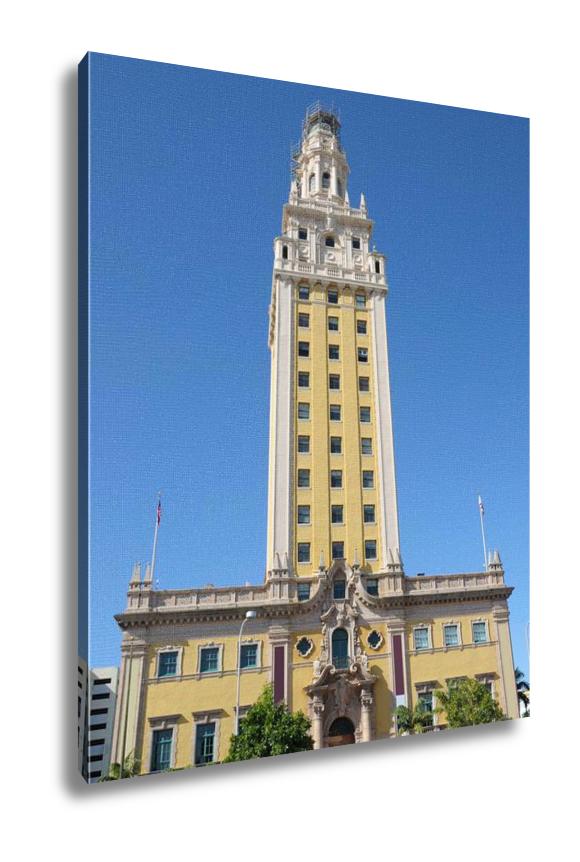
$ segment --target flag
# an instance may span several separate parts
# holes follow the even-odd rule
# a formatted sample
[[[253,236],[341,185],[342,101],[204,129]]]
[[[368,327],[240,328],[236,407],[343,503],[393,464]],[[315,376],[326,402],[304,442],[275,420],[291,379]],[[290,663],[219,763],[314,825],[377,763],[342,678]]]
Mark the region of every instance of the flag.
[[[483,502],[480,495],[479,497],[478,495],[478,500],[480,512],[483,517],[484,514],[484,507]]]
[[[161,501],[159,498],[157,509],[157,523],[159,526],[161,519]]]

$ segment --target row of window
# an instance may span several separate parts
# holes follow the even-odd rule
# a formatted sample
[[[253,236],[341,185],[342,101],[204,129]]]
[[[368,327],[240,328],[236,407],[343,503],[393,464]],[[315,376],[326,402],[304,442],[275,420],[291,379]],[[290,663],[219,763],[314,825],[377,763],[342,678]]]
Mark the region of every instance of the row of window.
[[[310,505],[298,505],[297,510],[297,521],[299,525],[309,525],[311,522],[311,509]],[[344,524],[343,516],[344,508],[342,504],[338,505],[333,504],[331,507],[331,524]],[[375,513],[375,504],[363,504],[363,523],[372,524],[376,522]]]
[[[336,578],[333,584],[333,598],[336,600],[341,600],[345,598],[346,592],[346,580],[343,578]],[[308,601],[310,597],[311,583],[299,581],[297,587],[297,597],[299,601]],[[371,595],[378,596],[378,579],[367,577],[365,585],[367,592]],[[373,643],[369,635],[369,644],[375,649],[379,642]],[[344,553],[344,547],[335,549]],[[298,645],[298,649],[301,655],[305,655]],[[343,543],[334,543],[338,545]],[[382,640],[381,636],[377,636]],[[372,635],[377,633],[370,633]]]
[[[307,435],[298,435],[298,454],[310,454],[310,437]],[[330,436],[330,454],[342,454],[342,437],[338,436]],[[372,442],[372,438],[361,438],[361,454],[366,455],[373,455]],[[372,487],[372,471],[363,471],[363,479],[365,474],[371,478],[371,484],[362,487]],[[309,476],[304,476],[304,471],[302,471],[303,476],[307,479],[307,483],[304,487],[309,487]]]
[[[221,671],[221,652],[218,646],[200,647],[199,658],[199,673],[212,673]],[[175,650],[163,650],[158,653],[157,674],[158,678],[172,677],[178,675],[179,652]],[[258,643],[249,643],[241,645],[239,660],[241,669],[258,667]]]
[[[339,292],[337,289],[329,288],[327,292],[327,300],[329,304],[338,304],[339,300]],[[366,295],[363,293],[355,293],[355,308],[366,308]],[[310,297],[310,288],[305,285],[299,285],[299,299],[302,301],[308,301]]]
[[[298,324],[299,328],[310,328],[310,317],[309,313],[303,312],[299,312],[298,317]],[[359,318],[356,322],[356,332],[360,335],[367,335],[367,321]],[[328,331],[339,331],[339,318],[334,316],[328,316]]]
[[[311,544],[308,542],[299,542],[297,545],[297,559],[298,563],[311,563]],[[366,561],[377,560],[377,543],[375,539],[366,539],[364,542],[364,555]],[[335,541],[331,543],[331,555],[333,560],[344,559],[344,542],[340,541]]]
[[[309,358],[310,354],[310,342],[306,341],[298,341],[298,356],[302,358]],[[328,347],[328,356],[329,360],[340,360],[340,346],[335,344],[330,344]],[[357,347],[357,358],[360,363],[368,363],[368,348],[362,347]]]
[[[298,371],[298,387],[302,389],[306,389],[310,388],[310,373],[306,371]],[[340,390],[340,374],[329,374],[328,386],[330,390]],[[359,377],[359,392],[369,392],[369,377]],[[361,419],[361,421],[370,421],[370,408],[364,408],[365,412],[368,411],[369,419],[365,420]]]
[[[153,730],[152,741],[150,771],[155,772],[163,771],[172,768],[172,755],[174,728],[165,728]],[[216,754],[216,722],[198,723],[195,730],[195,765],[199,766],[214,762]]]
[[[308,228],[299,227],[298,232],[298,239],[304,241],[308,239]],[[352,244],[352,248],[355,250],[361,250],[361,238],[357,236],[353,236],[351,240]],[[334,247],[334,238],[331,236],[327,236],[325,239],[325,244],[329,247]],[[329,175],[324,173],[323,178],[323,184],[324,182],[324,177]],[[332,245],[329,244],[332,242]]]
[[[415,650],[425,650],[432,649],[431,626],[418,626],[413,629],[414,646]],[[460,623],[447,623],[443,625],[443,642],[445,647],[451,647],[460,646],[462,642],[461,637],[461,628]],[[488,629],[486,621],[472,621],[472,641],[474,644],[489,643],[489,638]]]
[[[310,402],[299,402],[297,412],[299,420],[306,421],[310,421]],[[331,404],[329,407],[329,420],[335,422],[342,422],[342,406],[339,404]],[[359,422],[366,424],[371,423],[371,410],[370,406],[361,406],[359,409]]]
[[[310,488],[310,469],[306,468],[299,468],[297,472],[297,486],[300,488]],[[339,469],[330,470],[330,487],[336,489],[343,489],[343,471]],[[374,471],[370,470],[362,470],[362,485],[363,489],[372,489],[374,486]],[[363,446],[363,454],[372,454],[372,448],[369,446],[368,450]],[[366,439],[364,437],[362,443],[365,443]]]

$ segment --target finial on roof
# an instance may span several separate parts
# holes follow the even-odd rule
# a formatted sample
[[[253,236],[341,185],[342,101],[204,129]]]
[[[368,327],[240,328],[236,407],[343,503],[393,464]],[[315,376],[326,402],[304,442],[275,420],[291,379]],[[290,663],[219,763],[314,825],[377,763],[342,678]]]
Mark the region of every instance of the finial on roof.
[[[141,583],[141,564],[142,563],[138,562],[134,564],[130,581],[130,585],[136,585]]]

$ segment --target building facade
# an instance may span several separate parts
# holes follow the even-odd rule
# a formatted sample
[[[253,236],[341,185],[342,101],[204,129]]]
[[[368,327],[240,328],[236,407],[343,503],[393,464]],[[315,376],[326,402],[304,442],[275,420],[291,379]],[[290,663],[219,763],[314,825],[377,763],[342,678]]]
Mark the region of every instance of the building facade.
[[[220,761],[225,757],[236,722],[238,669],[240,673],[240,715],[254,702],[265,684],[272,682],[275,698],[309,715],[315,748],[394,736],[396,706],[432,705],[434,690],[466,675],[485,682],[509,718],[518,716],[507,602],[510,592],[497,551],[483,572],[406,577],[400,551],[388,363],[386,313],[386,259],[372,244],[373,225],[362,194],[358,208],[351,207],[348,194],[348,164],[341,140],[337,115],[315,104],[307,113],[300,144],[295,151],[289,201],[283,206],[282,233],[275,239],[269,338],[272,361],[270,408],[270,448],[266,578],[260,586],[155,591],[149,566],[142,579],[140,565],[135,566],[129,585],[126,610],[115,617],[123,633],[120,692],[113,746],[115,762],[134,752],[144,772]]]
[[[93,783],[108,775],[111,762],[111,753],[117,698],[119,671],[118,667],[100,667],[90,669],[86,713],[86,719],[85,764],[84,768],[88,782]]]

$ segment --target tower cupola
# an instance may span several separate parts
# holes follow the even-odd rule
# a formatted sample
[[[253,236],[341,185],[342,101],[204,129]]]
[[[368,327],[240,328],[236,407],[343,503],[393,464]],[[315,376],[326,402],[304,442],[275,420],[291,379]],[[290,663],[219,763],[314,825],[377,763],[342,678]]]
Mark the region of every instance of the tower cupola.
[[[340,121],[336,112],[332,109],[326,108],[318,102],[308,108],[303,125],[301,140],[293,155],[293,170],[296,192],[300,198],[319,200],[327,200],[337,203],[345,203],[347,196],[347,184],[349,168],[340,140]]]

